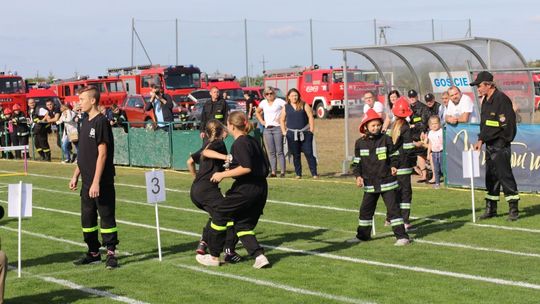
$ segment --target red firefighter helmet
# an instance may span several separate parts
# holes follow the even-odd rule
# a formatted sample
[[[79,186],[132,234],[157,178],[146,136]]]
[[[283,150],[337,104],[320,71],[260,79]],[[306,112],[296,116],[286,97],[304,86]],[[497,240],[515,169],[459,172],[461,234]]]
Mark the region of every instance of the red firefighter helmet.
[[[392,113],[397,117],[401,118],[405,118],[411,116],[413,113],[411,109],[410,108],[409,103],[405,97],[401,96],[400,98],[396,100],[392,108]]]
[[[382,117],[374,110],[370,108],[365,114],[364,117],[361,122],[359,128],[359,132],[364,133],[364,129],[368,122],[372,121],[377,119],[381,121],[381,123],[383,122]]]
[[[21,110],[21,106],[18,104],[14,104],[12,108],[12,111],[19,111]]]
[[[5,115],[12,114],[12,110],[9,108],[5,108],[3,112],[4,114]]]

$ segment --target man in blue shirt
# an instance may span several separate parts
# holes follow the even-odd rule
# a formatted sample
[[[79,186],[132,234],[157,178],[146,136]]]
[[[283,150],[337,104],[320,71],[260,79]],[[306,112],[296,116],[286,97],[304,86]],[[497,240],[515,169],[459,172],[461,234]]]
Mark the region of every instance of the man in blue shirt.
[[[146,104],[145,109],[147,111],[154,108],[154,113],[158,129],[161,129],[165,131],[169,131],[169,125],[174,121],[173,116],[173,106],[172,98],[167,94],[163,94],[160,87],[154,84],[151,87],[152,89],[150,93],[150,101]]]

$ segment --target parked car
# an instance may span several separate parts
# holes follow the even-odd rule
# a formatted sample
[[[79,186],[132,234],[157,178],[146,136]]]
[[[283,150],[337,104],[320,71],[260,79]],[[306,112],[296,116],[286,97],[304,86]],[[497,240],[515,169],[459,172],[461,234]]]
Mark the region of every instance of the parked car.
[[[155,116],[153,110],[145,111],[146,104],[150,101],[150,96],[144,96],[136,94],[127,96],[124,101],[121,108],[126,113],[127,119],[131,127],[143,127],[150,122],[155,122]],[[182,123],[186,121],[189,113],[188,109],[178,105],[173,101],[174,106],[173,107],[174,129],[185,129]]]

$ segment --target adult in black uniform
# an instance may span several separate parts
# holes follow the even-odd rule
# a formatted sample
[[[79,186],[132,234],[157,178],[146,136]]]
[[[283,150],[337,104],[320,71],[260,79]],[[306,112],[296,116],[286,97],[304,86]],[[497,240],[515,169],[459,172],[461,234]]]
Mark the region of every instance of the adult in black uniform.
[[[226,224],[230,219],[234,220],[235,230],[243,245],[251,256],[255,257],[254,268],[260,269],[271,265],[264,254],[264,250],[260,245],[255,235],[254,229],[257,224],[265,206],[268,192],[268,186],[266,178],[269,172],[269,165],[261,146],[255,139],[248,135],[251,130],[252,126],[243,112],[237,111],[229,115],[227,127],[230,133],[236,139],[231,148],[231,157],[230,170],[214,173],[210,180],[217,183],[225,178],[230,177],[235,179],[231,189],[227,191],[225,198],[216,204],[215,212],[211,224],[209,244],[210,254],[196,256],[197,262],[209,266],[219,266],[219,256],[223,248],[226,237]]]
[[[515,137],[517,131],[516,116],[512,106],[512,102],[508,96],[502,92],[498,90],[493,80],[493,75],[486,71],[482,71],[477,76],[476,80],[469,85],[474,86],[478,86],[478,93],[482,98],[480,131],[478,141],[475,146],[475,150],[480,150],[482,145],[486,144],[486,171],[485,182],[487,191],[486,200],[486,209],[484,214],[480,216],[481,220],[496,216],[501,186],[506,200],[509,205],[509,211],[508,220],[513,221],[518,219],[518,209],[519,195],[516,182],[511,167],[511,143]]]
[[[198,151],[192,154],[187,163],[188,169],[195,178],[191,187],[190,196],[193,203],[200,209],[208,212],[209,218],[205,227],[204,227],[201,239],[196,250],[197,254],[206,254],[211,222],[216,203],[220,202],[223,198],[219,185],[209,180],[214,173],[223,171],[227,153],[227,149],[223,140],[226,135],[225,128],[219,121],[212,119],[207,123],[206,130],[206,136],[208,143]],[[234,229],[234,222],[230,220],[227,224],[227,240],[225,244],[225,262],[230,262],[235,263],[241,261],[241,256],[235,252],[235,247],[238,241]],[[195,164],[199,164],[199,171],[196,171]]]
[[[0,107],[0,147],[8,147],[12,145],[11,138],[11,133],[9,132],[12,116],[12,111],[9,107],[2,110]],[[5,152],[2,152],[2,156],[6,158],[13,159],[13,154],[9,151]]]
[[[414,152],[417,157],[417,172],[420,176],[420,179],[416,182],[426,182],[427,180],[426,160],[427,154],[427,149],[423,147],[423,143],[422,141],[428,130],[428,122],[430,115],[428,107],[418,100],[418,93],[414,90],[409,90],[408,93],[410,107],[413,113],[409,118],[410,120],[411,136],[416,148]]]
[[[206,123],[211,119],[215,119],[225,124],[226,124],[228,116],[228,108],[227,104],[225,100],[219,98],[219,89],[215,86],[210,89],[211,100],[207,101],[203,106],[201,115],[200,134],[201,139],[205,139],[205,131]]]
[[[107,118],[99,112],[98,108],[100,96],[99,92],[95,86],[88,86],[79,91],[80,108],[89,115],[83,118],[79,135],[79,152],[77,166],[69,184],[70,190],[76,190],[79,176],[82,176],[81,201],[81,220],[84,239],[89,248],[86,255],[74,263],[80,265],[97,263],[101,262],[101,255],[99,251],[101,245],[98,239],[98,228],[101,233],[103,244],[107,249],[106,267],[110,270],[119,266],[115,255],[116,245],[118,244],[117,229],[115,218],[115,193],[114,182],[115,170],[113,162],[114,146],[112,131]],[[101,219],[99,228],[97,222],[98,211]]]
[[[19,104],[15,104],[12,108],[13,112],[13,116],[12,119],[13,125],[12,142],[14,146],[24,145],[28,145],[29,131],[28,122],[26,118],[22,112],[21,113],[21,108]],[[27,152],[21,152],[20,150],[16,150],[15,155],[16,153],[16,158],[20,159],[23,153],[25,154]]]
[[[59,119],[61,114],[60,109],[55,107],[53,101],[49,99],[46,102],[46,108],[45,108],[47,112],[43,120],[46,124],[45,126],[46,130],[46,134],[43,142],[44,146],[43,151],[45,157],[45,161],[51,161],[51,153],[50,146],[48,142],[48,134],[52,133],[52,125],[56,125],[56,123]]]

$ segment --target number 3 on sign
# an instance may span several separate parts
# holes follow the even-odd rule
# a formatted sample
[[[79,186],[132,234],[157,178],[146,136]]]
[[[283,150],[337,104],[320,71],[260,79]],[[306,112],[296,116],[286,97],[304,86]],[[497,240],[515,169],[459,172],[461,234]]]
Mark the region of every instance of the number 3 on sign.
[[[146,181],[147,203],[155,203],[162,202],[166,200],[165,191],[165,186],[164,171],[150,171],[145,173]]]

